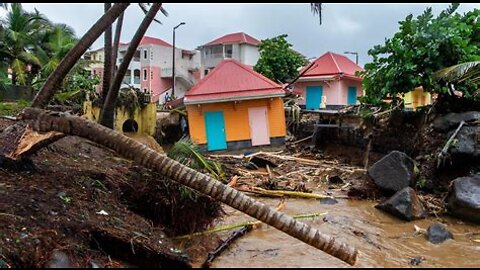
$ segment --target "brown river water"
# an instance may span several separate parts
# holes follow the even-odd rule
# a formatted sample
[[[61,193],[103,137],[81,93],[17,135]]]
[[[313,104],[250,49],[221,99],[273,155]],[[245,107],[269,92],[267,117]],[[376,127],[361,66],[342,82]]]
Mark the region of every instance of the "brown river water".
[[[409,222],[400,220],[374,208],[375,202],[343,199],[338,199],[338,203],[333,205],[321,205],[318,200],[306,199],[290,199],[285,200],[285,207],[282,211],[293,216],[308,213],[329,213],[323,216],[302,220],[327,234],[334,236],[338,239],[356,247],[360,252],[356,267],[480,267],[480,225],[468,224],[456,219],[445,216],[438,218],[432,217],[427,219]],[[264,224],[239,239],[218,257],[211,266],[212,268],[227,267],[263,267],[274,268],[297,267],[349,267],[349,265],[325,253],[299,241],[282,232]],[[436,221],[443,222],[452,233],[455,240],[449,240],[437,245],[429,243],[423,235],[414,236],[414,225],[424,229]],[[225,205],[226,216],[221,224],[232,224],[253,219]],[[257,198],[265,203],[274,207],[279,203],[279,199]],[[410,265],[411,258],[418,257],[424,257],[418,266]],[[221,232],[220,236],[224,239],[232,232]],[[199,267],[202,261],[193,266]]]

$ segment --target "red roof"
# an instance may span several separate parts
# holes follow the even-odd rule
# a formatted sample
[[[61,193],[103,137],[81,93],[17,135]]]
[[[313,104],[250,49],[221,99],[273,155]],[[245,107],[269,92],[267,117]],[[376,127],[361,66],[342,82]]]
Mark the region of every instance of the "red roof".
[[[280,85],[233,59],[228,59],[223,61],[206,76],[201,80],[185,94],[185,104],[192,104],[216,102],[221,102],[233,100],[243,100],[263,98],[279,96],[286,94]]]
[[[237,43],[241,43],[239,44],[245,43],[257,46],[258,44],[259,46],[260,41],[247,34],[243,32],[237,32],[239,33],[234,33],[225,35],[210,42],[204,45],[204,46],[215,45],[226,44]]]
[[[328,52],[318,58],[299,73],[301,74],[300,78],[307,77],[337,75],[343,74],[343,76],[360,79],[358,76],[354,76],[356,71],[363,71],[363,68],[359,66],[352,61],[346,56],[330,52]]]
[[[172,45],[168,43],[161,39],[151,37],[147,36],[144,36],[141,41],[140,44],[140,45],[147,44],[151,44],[158,45],[162,46],[173,47]]]

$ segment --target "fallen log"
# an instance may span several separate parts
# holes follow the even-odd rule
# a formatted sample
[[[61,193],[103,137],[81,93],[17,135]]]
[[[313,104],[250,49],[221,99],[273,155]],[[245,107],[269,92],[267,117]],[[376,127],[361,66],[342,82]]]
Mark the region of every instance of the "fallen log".
[[[36,132],[46,132],[55,131],[70,135],[83,137],[114,150],[121,155],[157,172],[177,182],[200,192],[213,198],[280,230],[347,263],[354,266],[359,251],[314,228],[251,198],[236,190],[206,175],[194,170],[159,153],[142,144],[115,131],[83,118],[60,112],[51,112],[36,108],[26,108],[19,115],[19,120],[29,121]]]
[[[222,252],[226,250],[231,244],[244,235],[252,230],[253,226],[251,225],[247,225],[239,230],[234,232],[224,241],[213,251],[208,253],[207,259],[206,259],[202,265],[202,268],[209,268],[212,263],[216,258],[220,256]]]

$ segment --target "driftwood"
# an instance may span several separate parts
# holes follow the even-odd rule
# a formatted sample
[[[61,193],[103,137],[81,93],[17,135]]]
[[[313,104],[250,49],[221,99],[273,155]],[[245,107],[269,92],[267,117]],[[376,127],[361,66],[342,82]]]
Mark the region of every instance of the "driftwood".
[[[439,154],[437,158],[437,168],[439,168],[442,163],[443,165],[446,156],[450,147],[453,142],[454,138],[456,137],[458,133],[465,123],[466,122],[462,120],[459,125],[455,131],[446,143]]]

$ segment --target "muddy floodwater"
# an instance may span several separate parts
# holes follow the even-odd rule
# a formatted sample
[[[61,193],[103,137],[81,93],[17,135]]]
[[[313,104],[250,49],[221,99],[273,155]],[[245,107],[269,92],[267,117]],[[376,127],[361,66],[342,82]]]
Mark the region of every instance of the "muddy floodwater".
[[[321,205],[318,200],[300,199],[287,199],[283,211],[292,216],[309,213],[328,213],[313,219],[306,219],[302,221],[355,247],[361,252],[355,267],[480,267],[480,226],[466,223],[450,217],[430,218],[417,221],[405,222],[390,216],[379,210],[374,208],[375,202],[369,201],[338,199],[338,203],[333,205]],[[267,225],[262,225],[237,241],[219,257],[215,260],[211,267],[267,267],[271,268],[294,267],[350,267],[347,264],[291,237]],[[454,239],[435,245],[427,241],[423,235],[414,236],[414,225],[424,229],[434,222],[443,222],[454,235]],[[227,214],[222,223],[227,224],[237,223],[252,219],[232,208],[225,207]],[[279,199],[258,198],[269,206],[277,206]],[[225,239],[232,232],[224,232],[221,236]],[[196,268],[203,262],[199,262]]]

